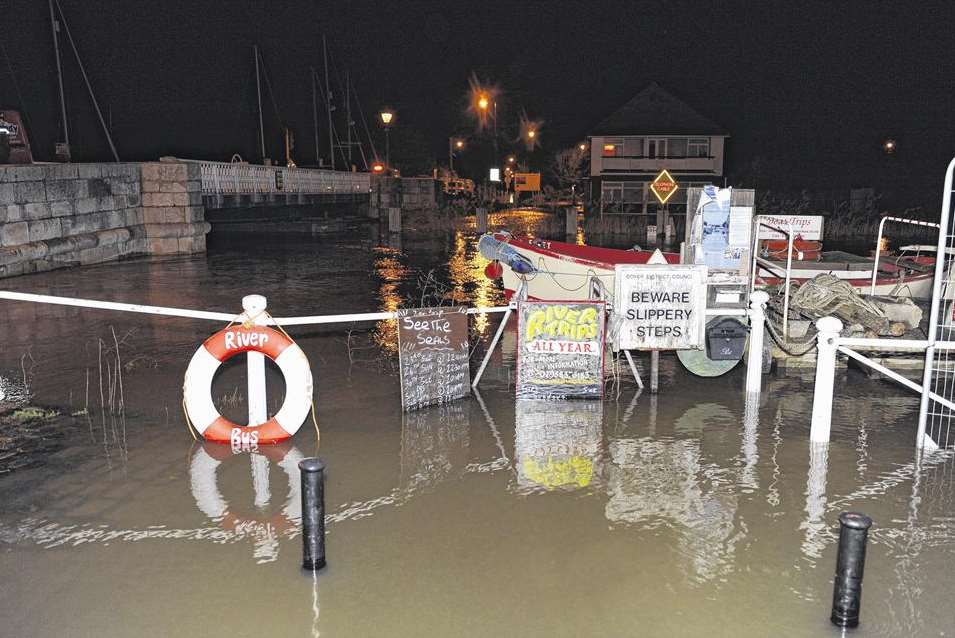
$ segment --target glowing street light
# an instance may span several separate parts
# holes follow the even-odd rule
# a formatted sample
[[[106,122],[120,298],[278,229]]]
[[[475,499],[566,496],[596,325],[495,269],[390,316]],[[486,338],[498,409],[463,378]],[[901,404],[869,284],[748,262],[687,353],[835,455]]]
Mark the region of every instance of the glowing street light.
[[[580,143],[578,146],[579,151],[581,152],[585,152],[587,148],[587,145],[584,143]]]
[[[536,137],[536,130],[534,129],[528,129],[527,134],[528,138],[532,140]]]
[[[490,103],[487,94],[481,94],[478,99],[477,106],[483,111],[487,111]]]
[[[465,146],[465,142],[463,139],[451,137],[449,140],[449,172],[453,174],[453,159],[455,151],[459,151],[463,150]]]
[[[512,155],[507,157],[507,162],[510,164],[514,164],[516,161],[516,157]]]
[[[395,113],[394,110],[388,107],[383,107],[379,113],[380,120],[385,131],[386,145],[386,165],[390,167],[390,145],[389,134],[392,123],[395,117]]]
[[[893,139],[886,139],[883,144],[883,150],[888,154],[894,153],[897,147],[896,141]]]

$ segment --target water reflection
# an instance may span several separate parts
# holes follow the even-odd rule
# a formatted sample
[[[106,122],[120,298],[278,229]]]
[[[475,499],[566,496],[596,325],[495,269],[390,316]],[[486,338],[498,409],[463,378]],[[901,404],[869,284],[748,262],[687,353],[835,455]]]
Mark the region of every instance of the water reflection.
[[[489,262],[477,249],[477,245],[473,237],[459,230],[454,233],[452,250],[448,263],[448,276],[451,288],[448,295],[456,302],[461,302],[476,307],[487,307],[496,305],[502,296],[496,282],[489,279],[484,275],[484,269]],[[490,318],[485,314],[474,315],[473,329],[477,336],[483,336],[487,331]]]
[[[599,475],[599,461],[601,453],[603,406],[602,401],[577,401],[555,402],[520,399],[515,404],[515,453],[518,487],[524,490],[547,490],[564,489],[571,490],[590,486]]]
[[[374,250],[375,257],[374,262],[375,273],[380,281],[378,293],[379,299],[379,310],[383,312],[393,312],[403,306],[401,291],[402,282],[409,277],[409,270],[400,258],[400,251],[387,248],[379,247]],[[398,350],[396,324],[394,320],[384,320],[377,322],[374,334],[374,339],[377,345],[390,355],[396,355]]]
[[[826,501],[829,443],[810,443],[809,449],[810,457],[805,494],[805,519],[799,528],[804,531],[804,538],[801,545],[803,554],[809,559],[818,559],[824,550],[827,540]]]
[[[605,507],[605,518],[614,523],[636,524],[651,528],[662,526],[676,529],[678,545],[688,577],[697,582],[713,579],[731,570],[734,551],[738,536],[734,534],[734,519],[737,508],[737,497],[732,488],[732,482],[723,468],[704,462],[700,442],[694,439],[668,440],[645,437],[641,438],[619,438],[609,442],[608,501]]]
[[[190,463],[190,487],[198,509],[224,530],[252,537],[254,545],[253,555],[259,563],[272,562],[278,558],[280,536],[297,529],[301,519],[300,481],[298,464],[304,457],[296,447],[290,444],[263,447],[251,452],[234,454],[230,447],[206,443],[195,446]],[[245,457],[249,460],[251,480],[254,493],[254,512],[237,505],[231,506],[223,496],[218,484],[218,469],[226,461],[237,462]],[[269,513],[271,494],[269,481],[270,467],[273,463],[281,468],[288,478],[288,490],[284,505],[279,512]]]
[[[401,484],[405,498],[423,489],[432,487],[462,472],[467,465],[470,439],[470,401],[458,401],[404,413],[402,417],[401,450],[400,454],[401,468]]]

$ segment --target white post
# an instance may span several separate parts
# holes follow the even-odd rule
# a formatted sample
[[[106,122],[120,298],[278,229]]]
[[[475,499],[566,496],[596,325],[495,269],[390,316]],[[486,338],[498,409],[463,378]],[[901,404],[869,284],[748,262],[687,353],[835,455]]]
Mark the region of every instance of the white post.
[[[836,358],[838,344],[838,338],[843,326],[842,322],[834,317],[828,316],[820,319],[815,323],[818,331],[817,340],[817,355],[815,385],[812,412],[810,438],[811,442],[828,442],[830,436],[833,390]]]
[[[267,399],[265,379],[265,363],[263,354],[256,352],[247,352],[247,398],[249,418],[247,424],[251,426],[263,424],[268,420],[267,407]],[[267,325],[267,320],[265,314],[267,299],[261,295],[247,295],[242,301],[245,317],[255,325]]]
[[[765,308],[769,298],[769,294],[761,289],[752,293],[750,300],[750,307],[749,311],[750,323],[749,349],[747,359],[746,393],[759,393],[761,389],[761,384],[763,361],[763,352],[765,317]]]

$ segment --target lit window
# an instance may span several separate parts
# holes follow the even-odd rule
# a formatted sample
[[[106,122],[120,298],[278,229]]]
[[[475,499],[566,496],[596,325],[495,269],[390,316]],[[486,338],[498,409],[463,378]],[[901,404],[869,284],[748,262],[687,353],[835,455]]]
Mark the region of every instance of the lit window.
[[[603,157],[612,157],[616,155],[616,144],[607,143],[603,145]]]

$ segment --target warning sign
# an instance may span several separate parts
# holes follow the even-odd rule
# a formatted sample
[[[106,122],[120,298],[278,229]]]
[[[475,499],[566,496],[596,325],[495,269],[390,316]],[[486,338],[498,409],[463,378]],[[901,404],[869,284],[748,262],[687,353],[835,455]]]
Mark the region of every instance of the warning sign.
[[[665,265],[620,265],[616,267],[614,320],[617,330],[615,349],[661,350],[700,349],[704,348],[707,268],[703,266],[669,264]]]
[[[650,184],[650,189],[654,194],[660,204],[666,204],[667,202],[679,188],[677,183],[665,168],[663,169]]]

